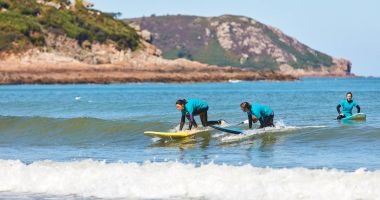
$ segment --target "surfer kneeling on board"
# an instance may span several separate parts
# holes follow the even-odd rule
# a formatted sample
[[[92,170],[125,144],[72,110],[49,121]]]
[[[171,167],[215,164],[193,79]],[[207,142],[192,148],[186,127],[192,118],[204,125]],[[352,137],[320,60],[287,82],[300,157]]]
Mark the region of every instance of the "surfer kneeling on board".
[[[199,115],[203,126],[205,127],[208,126],[221,123],[221,120],[217,121],[207,121],[207,112],[209,108],[207,102],[196,99],[191,99],[187,100],[185,99],[181,99],[176,101],[176,106],[178,110],[182,113],[180,125],[179,130],[183,130],[182,129],[185,123],[185,116],[189,121],[189,129],[190,131],[193,125],[196,129],[198,127],[194,118],[195,115]]]
[[[255,123],[258,121],[260,121],[260,127],[258,128],[270,127],[274,127],[273,120],[274,116],[274,112],[273,111],[270,107],[261,105],[259,104],[255,104],[251,105],[251,104],[247,102],[244,102],[240,104],[240,106],[243,112],[247,112],[248,116],[249,126],[249,128],[252,128],[252,122]]]
[[[351,92],[347,92],[346,95],[346,100],[342,100],[337,106],[336,108],[338,113],[339,114],[337,118],[338,120],[343,119],[343,118],[352,116],[352,111],[355,106],[357,108],[357,112],[360,113],[360,107],[357,103],[357,102],[352,99],[353,97],[352,93]],[[341,106],[342,108],[342,113],[340,110]]]

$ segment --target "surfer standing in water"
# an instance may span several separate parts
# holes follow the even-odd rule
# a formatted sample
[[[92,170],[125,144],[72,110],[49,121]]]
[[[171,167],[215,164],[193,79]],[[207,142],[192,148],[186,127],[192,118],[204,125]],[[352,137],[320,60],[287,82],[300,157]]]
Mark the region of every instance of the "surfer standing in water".
[[[347,92],[346,95],[346,100],[343,100],[338,104],[336,108],[338,113],[339,114],[337,118],[338,120],[343,119],[343,118],[352,116],[352,111],[355,106],[357,108],[357,112],[360,113],[360,107],[357,103],[357,102],[352,99],[353,97],[352,93],[351,92]],[[340,109],[340,108],[342,107],[342,113]]]
[[[220,124],[222,120],[216,121],[207,121],[207,112],[209,108],[207,102],[196,99],[191,99],[187,100],[185,99],[181,99],[176,101],[176,106],[178,110],[182,113],[180,125],[179,130],[183,130],[182,129],[185,123],[185,116],[189,121],[189,129],[190,131],[193,125],[196,129],[198,127],[194,118],[195,115],[199,115],[203,126],[204,127],[216,124]]]
[[[248,116],[249,126],[249,128],[252,128],[252,122],[255,123],[258,121],[260,121],[260,127],[258,128],[273,127],[274,127],[273,120],[274,116],[274,112],[273,111],[270,107],[261,105],[259,104],[255,104],[251,105],[251,104],[247,102],[244,102],[240,104],[240,106],[243,112],[247,112]]]

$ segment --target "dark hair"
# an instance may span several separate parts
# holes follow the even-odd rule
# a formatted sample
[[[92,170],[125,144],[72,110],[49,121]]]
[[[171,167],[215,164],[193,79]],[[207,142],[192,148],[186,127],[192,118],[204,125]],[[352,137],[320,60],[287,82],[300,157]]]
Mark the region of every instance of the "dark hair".
[[[240,105],[241,108],[246,108],[251,109],[251,104],[247,102],[242,102]]]
[[[184,105],[187,103],[186,99],[180,99],[175,102],[177,103],[175,104]]]
[[[351,94],[351,97],[352,95],[353,97],[352,92],[348,92],[347,91],[346,96],[349,94]]]

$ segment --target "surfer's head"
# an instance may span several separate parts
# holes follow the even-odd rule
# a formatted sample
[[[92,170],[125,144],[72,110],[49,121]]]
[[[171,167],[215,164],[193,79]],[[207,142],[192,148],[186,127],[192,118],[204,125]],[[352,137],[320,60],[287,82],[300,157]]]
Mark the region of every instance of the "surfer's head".
[[[187,103],[186,99],[179,99],[181,100],[177,100],[176,103],[176,108],[181,111],[184,110],[185,106],[186,102]]]
[[[347,92],[346,95],[347,100],[350,101],[351,101],[353,96],[351,92]]]
[[[242,102],[240,105],[241,108],[243,112],[249,112],[251,109],[251,104],[247,102]]]

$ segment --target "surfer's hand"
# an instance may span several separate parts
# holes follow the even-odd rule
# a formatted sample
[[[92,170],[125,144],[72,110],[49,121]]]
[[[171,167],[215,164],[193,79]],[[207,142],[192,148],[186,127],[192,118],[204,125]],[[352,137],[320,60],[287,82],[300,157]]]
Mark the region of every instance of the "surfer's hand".
[[[252,115],[252,122],[255,123],[259,120],[258,119],[255,115]]]
[[[338,114],[343,117],[345,115],[342,113]]]

